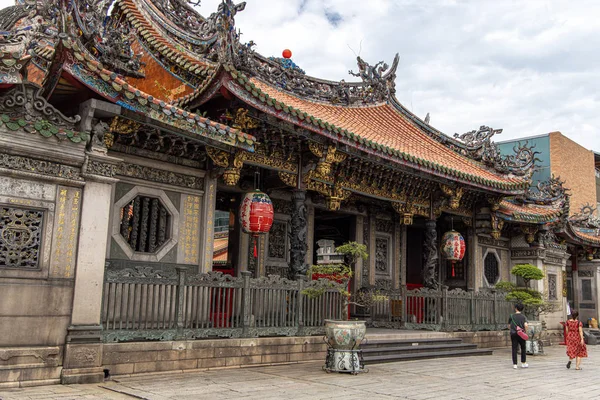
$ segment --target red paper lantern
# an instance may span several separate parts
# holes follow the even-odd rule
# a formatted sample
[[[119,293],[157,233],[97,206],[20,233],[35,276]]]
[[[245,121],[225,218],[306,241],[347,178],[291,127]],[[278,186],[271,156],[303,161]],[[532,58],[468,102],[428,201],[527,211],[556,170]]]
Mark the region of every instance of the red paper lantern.
[[[441,243],[441,251],[447,260],[450,260],[452,263],[452,277],[456,276],[454,267],[456,262],[462,260],[465,254],[466,249],[466,245],[464,239],[460,233],[456,231],[452,230],[447,232],[442,236]]]
[[[292,57],[292,53],[291,50],[287,49],[283,50],[282,54],[283,58],[288,59],[290,59]]]
[[[240,207],[240,224],[243,232],[253,235],[254,241],[254,257],[257,257],[256,239],[259,235],[267,233],[270,231],[273,221],[274,212],[272,202],[268,195],[258,190],[244,194]]]

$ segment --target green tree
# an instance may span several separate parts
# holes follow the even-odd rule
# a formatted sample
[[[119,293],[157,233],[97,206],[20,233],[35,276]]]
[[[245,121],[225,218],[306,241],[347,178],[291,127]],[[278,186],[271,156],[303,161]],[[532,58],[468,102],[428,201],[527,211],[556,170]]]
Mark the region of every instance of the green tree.
[[[530,280],[540,280],[545,277],[544,273],[540,269],[533,265],[528,263],[523,264],[518,264],[513,267],[510,273],[516,276],[520,277],[524,280],[526,288],[530,289],[529,288]]]

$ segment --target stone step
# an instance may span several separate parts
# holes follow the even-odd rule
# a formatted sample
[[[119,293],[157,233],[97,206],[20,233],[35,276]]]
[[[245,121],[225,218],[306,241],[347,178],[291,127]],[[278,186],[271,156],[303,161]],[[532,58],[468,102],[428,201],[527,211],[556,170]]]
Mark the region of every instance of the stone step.
[[[393,340],[389,339],[379,340],[367,339],[367,341],[362,344],[361,348],[384,347],[399,347],[404,346],[408,347],[417,346],[425,346],[445,344],[459,344],[463,341],[459,338],[455,338],[447,337],[445,338],[438,338],[416,339],[411,339]]]
[[[431,344],[427,345],[403,346],[391,347],[377,347],[365,348],[363,345],[362,351],[364,356],[381,356],[393,354],[398,355],[421,353],[443,352],[450,351],[457,351],[477,349],[477,346],[473,344],[458,343],[456,344],[445,344],[435,345]]]
[[[467,350],[437,351],[422,352],[418,353],[398,354],[371,356],[363,355],[363,361],[366,366],[374,364],[403,361],[407,361],[438,358],[459,357],[474,356],[493,355],[493,350],[489,349],[469,349]]]

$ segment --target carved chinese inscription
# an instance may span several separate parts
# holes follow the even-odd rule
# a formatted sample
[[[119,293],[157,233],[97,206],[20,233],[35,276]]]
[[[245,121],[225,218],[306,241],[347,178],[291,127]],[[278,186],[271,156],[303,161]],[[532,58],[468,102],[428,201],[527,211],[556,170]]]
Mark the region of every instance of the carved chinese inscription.
[[[21,208],[7,207],[0,207],[0,267],[19,268],[34,269],[38,267],[44,211],[32,210]]]
[[[50,267],[50,277],[71,278],[75,269],[76,251],[80,210],[81,206],[81,190],[77,189],[59,186],[56,198],[56,215],[54,219],[55,223],[53,237],[52,253]]]
[[[200,197],[198,196],[186,195],[184,202],[184,230],[183,228],[184,263],[189,264],[198,264],[198,244],[200,220]]]

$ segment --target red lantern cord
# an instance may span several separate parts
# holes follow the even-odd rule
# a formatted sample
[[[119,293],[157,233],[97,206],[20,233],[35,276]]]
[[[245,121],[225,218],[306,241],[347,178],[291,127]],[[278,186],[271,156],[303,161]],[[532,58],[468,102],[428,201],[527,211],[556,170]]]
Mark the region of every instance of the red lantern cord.
[[[257,237],[255,236],[253,236],[254,240],[254,247],[253,254],[254,258],[257,258],[258,257],[257,248]]]
[[[453,277],[455,277],[455,262],[452,262],[452,266],[451,275]]]

